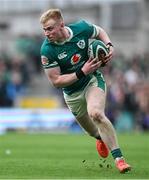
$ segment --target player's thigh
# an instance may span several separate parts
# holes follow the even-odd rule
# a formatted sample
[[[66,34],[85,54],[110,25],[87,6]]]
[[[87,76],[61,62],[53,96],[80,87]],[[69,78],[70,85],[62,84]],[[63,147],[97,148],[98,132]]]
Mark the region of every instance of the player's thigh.
[[[73,114],[76,118],[81,117],[85,114],[87,113],[87,107],[85,98],[84,93],[84,91],[80,91],[82,92],[75,93],[72,95],[68,95],[64,94],[64,98],[67,105],[69,109]]]
[[[91,111],[97,110],[101,112],[104,112],[105,106],[106,96],[106,92],[100,88],[95,86],[90,86],[87,91],[86,94],[87,108],[88,112],[93,112]]]

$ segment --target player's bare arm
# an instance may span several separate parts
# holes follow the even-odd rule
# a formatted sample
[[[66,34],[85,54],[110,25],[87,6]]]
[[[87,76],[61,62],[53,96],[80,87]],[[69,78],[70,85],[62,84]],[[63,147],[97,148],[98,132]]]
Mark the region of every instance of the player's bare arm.
[[[76,81],[77,81],[77,77],[75,71],[74,73],[61,75],[60,69],[59,67],[55,67],[53,68],[45,69],[45,72],[49,80],[52,84],[53,86],[58,87],[64,87],[68,86],[72,84]]]
[[[45,72],[49,80],[53,85],[53,86],[58,87],[66,87],[72,84],[78,80],[78,78],[76,74],[76,72],[68,74],[61,74],[60,68],[59,67],[55,67],[53,68],[45,69]],[[102,62],[97,61],[97,58],[93,58],[95,59],[90,59],[85,63],[81,69],[81,71],[85,74],[83,75],[87,75],[94,72],[95,71],[100,67],[101,63]]]

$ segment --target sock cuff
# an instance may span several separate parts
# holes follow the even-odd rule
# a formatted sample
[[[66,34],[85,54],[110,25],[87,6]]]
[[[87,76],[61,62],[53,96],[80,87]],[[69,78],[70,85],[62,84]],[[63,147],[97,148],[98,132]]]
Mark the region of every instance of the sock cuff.
[[[120,148],[118,148],[113,150],[112,149],[111,153],[114,159],[118,158],[122,158],[123,156],[121,151]]]

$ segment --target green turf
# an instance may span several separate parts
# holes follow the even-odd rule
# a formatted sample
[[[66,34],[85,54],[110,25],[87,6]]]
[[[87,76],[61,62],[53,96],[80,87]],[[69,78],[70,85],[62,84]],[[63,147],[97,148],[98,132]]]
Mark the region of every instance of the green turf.
[[[65,134],[58,135],[44,134],[7,134],[0,136],[0,179],[66,179],[145,179],[149,178],[149,145],[148,141],[149,137],[149,134],[122,134],[118,136],[120,144],[123,150],[125,156],[133,168],[131,172],[126,174],[120,174],[115,167],[111,154],[106,161],[98,157],[97,153],[95,149],[95,140],[87,135]]]

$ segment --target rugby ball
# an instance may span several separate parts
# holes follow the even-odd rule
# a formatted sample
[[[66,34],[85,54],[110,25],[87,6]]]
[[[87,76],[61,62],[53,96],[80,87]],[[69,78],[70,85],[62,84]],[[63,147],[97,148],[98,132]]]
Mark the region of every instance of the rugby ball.
[[[103,61],[104,57],[109,53],[109,49],[107,47],[102,41],[98,40],[94,40],[94,41],[90,43],[88,50],[88,54],[89,58],[93,58],[92,59],[96,57],[97,57],[99,61]]]

